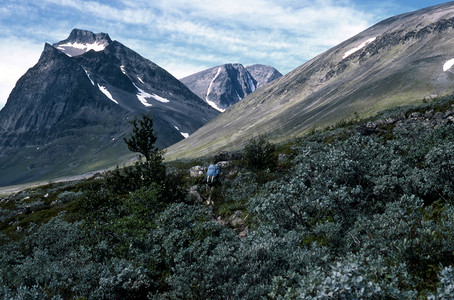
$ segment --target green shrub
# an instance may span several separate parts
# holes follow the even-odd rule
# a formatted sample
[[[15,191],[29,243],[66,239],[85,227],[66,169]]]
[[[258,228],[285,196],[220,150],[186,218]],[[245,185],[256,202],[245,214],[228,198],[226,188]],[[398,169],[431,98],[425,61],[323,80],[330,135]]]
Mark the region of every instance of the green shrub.
[[[257,137],[250,140],[244,148],[243,159],[247,168],[252,171],[255,172],[263,170],[268,170],[272,171],[276,168],[277,164],[277,156],[275,152],[275,145],[270,143],[265,136],[262,135]]]

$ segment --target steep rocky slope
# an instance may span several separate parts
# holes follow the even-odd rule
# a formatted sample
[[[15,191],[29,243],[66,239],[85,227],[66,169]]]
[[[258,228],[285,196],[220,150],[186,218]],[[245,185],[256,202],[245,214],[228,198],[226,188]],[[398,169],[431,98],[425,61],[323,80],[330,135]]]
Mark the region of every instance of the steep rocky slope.
[[[168,157],[173,158],[202,155],[215,152],[221,149],[236,149],[252,137],[261,134],[267,134],[272,141],[281,141],[290,137],[300,135],[311,128],[324,127],[355,116],[368,116],[388,107],[415,102],[441,95],[450,94],[454,92],[454,72],[452,68],[454,55],[454,3],[448,3],[389,18],[379,23],[323,53],[247,97],[198,131],[189,139],[172,146],[168,150]]]
[[[125,161],[130,154],[122,139],[131,130],[127,120],[151,111],[154,121],[154,127],[158,136],[157,146],[166,147],[186,137],[218,114],[218,113],[193,93],[183,84],[163,69],[117,41],[112,41],[106,33],[95,34],[89,31],[74,29],[67,39],[53,45],[46,43],[38,63],[27,71],[19,80],[11,93],[5,106],[0,112],[0,185],[14,184],[32,180],[71,175],[112,166]]]

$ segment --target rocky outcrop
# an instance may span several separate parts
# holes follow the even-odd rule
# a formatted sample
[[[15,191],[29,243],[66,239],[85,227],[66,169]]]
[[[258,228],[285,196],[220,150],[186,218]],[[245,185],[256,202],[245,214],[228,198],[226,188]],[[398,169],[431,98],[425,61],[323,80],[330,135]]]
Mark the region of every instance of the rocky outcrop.
[[[357,127],[356,130],[363,135],[380,134],[391,130],[395,130],[399,131],[405,125],[411,123],[416,123],[421,124],[427,128],[432,129],[450,124],[454,124],[454,106],[453,109],[449,110],[435,112],[434,110],[418,111],[400,115],[396,117],[379,119],[373,121],[369,121]]]

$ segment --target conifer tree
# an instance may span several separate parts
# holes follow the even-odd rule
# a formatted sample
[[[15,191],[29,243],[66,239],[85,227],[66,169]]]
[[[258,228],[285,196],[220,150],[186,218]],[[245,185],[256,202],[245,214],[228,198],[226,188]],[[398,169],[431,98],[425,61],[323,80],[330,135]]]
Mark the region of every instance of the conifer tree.
[[[154,133],[153,128],[153,122],[151,112],[147,114],[142,116],[142,119],[138,119],[136,118],[130,122],[133,126],[133,131],[132,135],[128,138],[123,138],[128,147],[129,151],[136,152],[142,154],[145,158],[147,162],[150,162],[154,156],[158,155],[162,156],[159,150],[155,145],[157,137]]]
[[[128,147],[128,149],[134,152],[140,153],[139,158],[142,156],[145,157],[145,162],[140,161],[135,165],[142,179],[148,182],[154,182],[161,183],[165,178],[165,166],[162,164],[164,151],[155,146],[158,137],[154,134],[153,127],[153,122],[151,112],[147,114],[143,114],[142,119],[135,119],[131,121],[133,128],[133,134],[128,138],[123,138]]]

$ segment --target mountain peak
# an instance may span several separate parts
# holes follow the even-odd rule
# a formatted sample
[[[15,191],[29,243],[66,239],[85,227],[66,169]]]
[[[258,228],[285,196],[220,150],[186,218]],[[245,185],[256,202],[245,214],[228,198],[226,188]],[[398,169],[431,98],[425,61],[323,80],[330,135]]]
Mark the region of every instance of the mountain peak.
[[[39,61],[40,64],[46,63],[49,61],[51,61],[57,59],[57,57],[64,58],[65,56],[53,46],[47,43],[45,43],[43,52],[41,54]]]
[[[53,44],[54,47],[63,52],[69,56],[76,56],[81,55],[91,50],[99,52],[104,50],[112,41],[107,33],[98,33],[96,34],[90,31],[86,30],[77,29],[73,29],[70,34],[68,38],[64,40],[57,43]]]
[[[228,63],[217,66],[180,79],[192,91],[214,108],[222,112],[248,95],[256,90],[256,88],[264,85],[278,77],[283,76],[277,70],[271,67],[262,65],[253,65],[251,71],[240,63]]]

